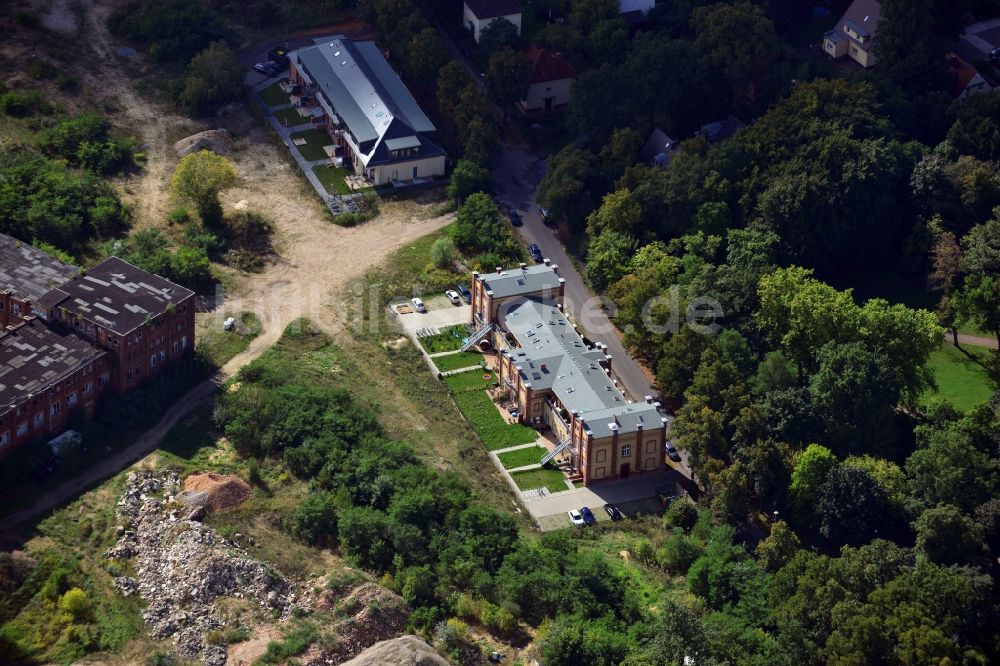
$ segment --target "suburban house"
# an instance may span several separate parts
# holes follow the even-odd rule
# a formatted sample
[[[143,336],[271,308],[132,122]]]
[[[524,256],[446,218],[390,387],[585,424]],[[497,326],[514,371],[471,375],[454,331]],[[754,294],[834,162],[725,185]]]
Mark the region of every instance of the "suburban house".
[[[108,352],[111,358],[111,386],[115,391],[123,392],[136,387],[161,372],[165,366],[189,356],[194,349],[194,292],[115,257],[111,257],[46,294],[37,303],[39,314],[52,328],[70,331]]]
[[[703,125],[696,134],[703,136],[712,144],[728,139],[736,135],[746,127],[745,123],[735,116],[729,115],[726,119]]]
[[[110,382],[110,360],[107,353],[86,340],[68,331],[61,332],[50,328],[37,318],[28,316],[0,331],[0,458],[16,447],[37,439],[57,435],[66,429],[68,419],[76,410],[92,411],[99,396]]]
[[[169,364],[190,357],[194,347],[194,292],[112,256],[84,273],[12,238],[0,233],[0,286],[5,317],[0,332],[0,458],[22,444],[63,433],[71,415],[79,410],[90,414],[103,393],[129,391],[160,372]]]
[[[12,323],[19,323],[22,318],[32,314],[32,304],[53,288],[69,280],[78,274],[77,268],[63,262],[32,246],[5,234],[0,234],[0,330]]]
[[[465,0],[463,7],[463,24],[473,35],[475,41],[479,43],[481,31],[494,21],[500,18],[506,19],[516,27],[518,36],[521,34],[521,22],[523,9],[517,0]]]
[[[950,92],[955,99],[964,99],[973,94],[994,89],[976,68],[955,53],[948,53],[946,56],[951,83]]]
[[[876,61],[874,46],[877,36],[877,28],[880,12],[880,0],[854,0],[834,28],[825,34],[823,40],[823,50],[834,59],[847,55],[865,68],[871,67]]]
[[[642,23],[646,18],[651,10],[655,7],[656,0],[619,0],[619,14],[630,24]]]
[[[640,151],[639,156],[642,163],[651,166],[666,167],[669,163],[673,154],[677,148],[677,142],[669,136],[658,127],[654,127],[649,137]]]
[[[626,399],[612,370],[612,359],[603,344],[588,342],[567,318],[562,309],[565,281],[558,276],[558,267],[548,263],[487,274],[473,273],[472,323],[477,329],[468,342],[498,350],[497,374],[509,400],[515,403],[518,422],[549,426],[559,442],[545,459],[565,452],[570,457],[571,479],[587,485],[607,479],[620,479],[664,469],[667,422],[651,398],[639,404]]]
[[[375,44],[370,41],[357,41],[336,37],[296,51],[289,56],[290,78],[293,84],[300,85],[313,104],[321,110],[313,117],[314,125],[325,128],[343,153],[344,163],[376,185],[435,177],[445,174],[446,153],[435,141],[436,129]]]
[[[572,67],[560,53],[531,44],[526,48],[525,53],[532,65],[532,69],[528,87],[523,99],[517,102],[519,109],[526,115],[544,114],[565,108],[570,103],[572,83],[576,78],[576,74]]]

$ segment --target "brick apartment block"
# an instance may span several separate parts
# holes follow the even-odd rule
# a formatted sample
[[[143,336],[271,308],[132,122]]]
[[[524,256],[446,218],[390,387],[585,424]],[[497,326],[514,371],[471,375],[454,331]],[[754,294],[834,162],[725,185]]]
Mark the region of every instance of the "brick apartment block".
[[[17,446],[57,435],[65,430],[68,416],[77,409],[92,412],[100,396],[108,392],[121,393],[133,389],[160,373],[166,366],[191,356],[194,348],[194,292],[114,257],[82,272],[10,237],[0,234],[0,324],[0,458]]]
[[[666,420],[650,397],[641,403],[627,400],[612,369],[612,359],[603,344],[586,342],[562,310],[565,282],[558,274],[558,267],[547,262],[541,265],[528,266],[486,274],[473,273],[471,324],[477,328],[472,338],[497,350],[500,383],[517,405],[519,422],[548,425],[559,440],[556,450],[569,452],[574,479],[586,484],[664,470],[666,463]]]

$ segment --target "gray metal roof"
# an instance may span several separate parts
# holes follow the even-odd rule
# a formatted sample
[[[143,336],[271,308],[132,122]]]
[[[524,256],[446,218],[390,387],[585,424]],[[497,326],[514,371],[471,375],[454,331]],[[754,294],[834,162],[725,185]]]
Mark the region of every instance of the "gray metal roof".
[[[611,436],[611,423],[616,424],[620,432],[633,432],[641,426],[646,429],[660,428],[663,424],[660,414],[653,405],[645,403],[628,403],[623,394],[600,364],[605,358],[605,352],[599,348],[587,347],[568,319],[557,307],[534,300],[528,300],[512,309],[505,317],[506,326],[521,347],[507,351],[521,375],[522,381],[531,385],[533,390],[551,390],[566,409],[577,412],[595,438]]]
[[[387,149],[391,151],[417,147],[421,145],[420,139],[414,136],[400,138],[388,139],[385,140],[385,145]]]
[[[37,393],[52,384],[60,381],[83,365],[93,362],[105,353],[85,340],[71,333],[59,333],[48,328],[37,319],[29,319],[11,331],[0,332],[0,411],[24,401],[32,393]]]
[[[62,284],[78,274],[78,269],[8,235],[0,234],[0,291],[10,290],[18,299],[36,301],[51,289]]]
[[[465,4],[479,20],[504,16],[519,14],[523,13],[523,9],[517,0],[465,0]]]
[[[164,314],[170,305],[175,305],[192,296],[194,292],[159,276],[139,268],[117,257],[112,257],[88,270],[85,275],[79,276],[45,295],[38,303],[46,307],[58,307],[119,334],[126,334],[141,325],[149,318]]]
[[[410,134],[417,132],[432,132],[436,129],[374,43],[369,41],[356,41],[336,37],[316,41],[317,45],[300,49],[291,55],[304,65],[309,76],[324,94],[359,145],[380,140],[394,120],[402,120],[411,130]]]
[[[558,291],[561,280],[553,266],[544,264],[537,264],[520,268],[479,275],[477,279],[482,282],[488,291],[492,291],[495,298],[499,298],[536,293],[546,290]]]

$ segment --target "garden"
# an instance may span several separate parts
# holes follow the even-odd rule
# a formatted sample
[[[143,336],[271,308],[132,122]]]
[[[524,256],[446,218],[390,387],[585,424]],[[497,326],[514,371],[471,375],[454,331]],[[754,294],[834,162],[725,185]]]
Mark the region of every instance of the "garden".
[[[519,424],[506,422],[504,418],[485,389],[496,381],[493,373],[483,373],[479,371],[472,371],[446,377],[443,381],[453,393],[453,398],[459,409],[483,441],[489,451],[497,450],[535,441],[539,434],[531,428]]]
[[[459,352],[457,353],[444,355],[431,358],[433,362],[440,372],[446,372],[480,365],[484,362],[481,354],[470,352]]]
[[[312,171],[328,193],[333,194],[334,193],[344,195],[352,193],[345,180],[348,173],[346,169],[332,166],[328,164],[321,164],[313,167]]]
[[[420,338],[420,344],[426,350],[428,354],[457,350],[461,348],[469,334],[469,327],[464,324],[458,324],[449,327],[434,335]]]
[[[538,464],[542,457],[548,451],[544,447],[538,446],[532,446],[518,449],[498,454],[498,458],[505,469],[514,469],[534,464]]]
[[[311,161],[321,160],[329,157],[324,148],[327,146],[333,145],[333,141],[329,134],[323,129],[309,129],[291,135],[290,138],[297,149],[304,159]],[[303,141],[306,142],[300,145],[297,141]]]
[[[530,470],[512,473],[511,477],[522,491],[545,487],[551,493],[555,493],[567,490],[566,481],[563,475],[559,470],[551,468],[539,468],[541,469]]]

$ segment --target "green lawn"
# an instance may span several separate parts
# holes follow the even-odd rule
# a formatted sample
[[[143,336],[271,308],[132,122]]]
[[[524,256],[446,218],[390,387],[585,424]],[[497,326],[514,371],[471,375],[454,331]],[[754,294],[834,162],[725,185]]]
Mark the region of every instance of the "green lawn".
[[[460,349],[463,344],[463,338],[468,337],[469,333],[469,327],[463,324],[458,324],[445,329],[436,335],[420,338],[420,345],[430,354]]]
[[[432,358],[432,360],[439,371],[444,372],[480,365],[483,361],[482,355],[474,352],[461,352]]]
[[[554,493],[563,491],[568,489],[565,483],[565,478],[562,472],[555,469],[547,468],[524,471],[510,474],[520,490],[524,491],[542,487],[547,488],[549,492]]]
[[[324,165],[318,165],[313,167],[313,172],[327,191],[328,193],[349,194],[352,193],[344,179],[348,172],[346,169]]]
[[[261,91],[260,95],[265,104],[271,107],[279,106],[290,103],[289,97],[281,90],[280,85],[276,82]]]
[[[492,372],[484,372],[476,370],[445,377],[443,381],[452,391],[457,392],[478,391],[483,390],[497,382],[497,375]],[[489,378],[485,377],[489,374]]]
[[[304,139],[308,142],[304,145],[295,145],[295,147],[306,160],[313,161],[329,157],[324,150],[325,146],[333,145],[333,140],[325,130],[319,129],[310,129],[290,135],[292,139]]]
[[[206,331],[199,339],[199,347],[215,366],[220,367],[246,348],[250,343],[261,331],[261,322],[254,313],[244,312],[236,316],[227,313],[225,317],[234,316],[238,323],[234,331],[226,331],[219,326]]]
[[[542,456],[546,453],[546,448],[539,446],[536,446],[498,454],[498,458],[506,469],[511,469],[532,464],[538,464]]]
[[[988,401],[998,384],[989,377],[986,367],[994,351],[986,348],[966,345],[959,349],[946,342],[941,349],[932,353],[928,363],[938,384],[938,393],[927,392],[923,397],[924,400],[940,398],[963,411],[971,409]]]
[[[483,441],[489,451],[495,450],[532,442],[538,437],[538,432],[525,426],[506,422],[494,405],[488,394],[483,391],[456,392],[452,397],[459,409]]]
[[[284,126],[289,127],[305,124],[309,122],[309,118],[300,115],[295,108],[286,108],[274,112],[274,115]]]

